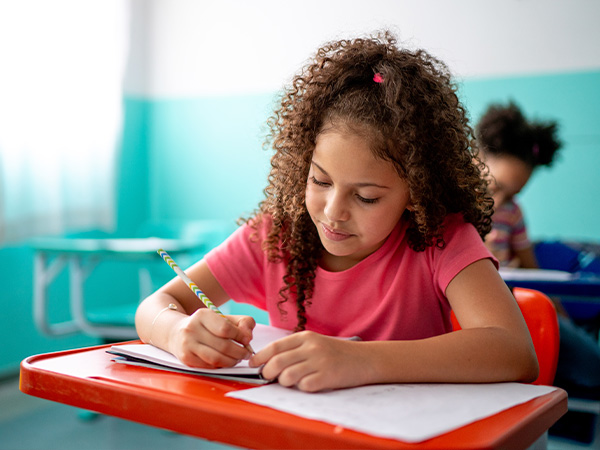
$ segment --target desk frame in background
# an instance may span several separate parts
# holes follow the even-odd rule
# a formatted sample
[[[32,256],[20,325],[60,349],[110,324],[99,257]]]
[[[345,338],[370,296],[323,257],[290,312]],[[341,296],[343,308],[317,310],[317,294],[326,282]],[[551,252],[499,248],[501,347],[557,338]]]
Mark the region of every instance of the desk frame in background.
[[[500,274],[509,287],[520,287],[538,290],[551,297],[558,297],[568,313],[576,318],[586,317],[587,319],[600,318],[600,275],[592,272],[570,272],[540,269],[501,269]],[[568,400],[569,411],[574,411],[595,414],[597,416],[592,447],[600,443],[600,400],[572,396]],[[573,308],[577,308],[578,315],[573,314]],[[598,337],[600,346],[600,335]]]
[[[504,268],[500,270],[500,274],[507,285],[514,287],[521,287],[538,290],[548,295],[591,298],[600,299],[600,275],[594,273],[582,272],[578,272],[572,273],[568,272],[539,269],[520,269]]]
[[[207,250],[207,243],[197,240],[168,239],[150,238],[116,239],[48,238],[32,240],[32,246],[35,252],[34,261],[34,288],[33,311],[35,324],[42,333],[49,336],[59,336],[77,333],[82,333],[92,336],[111,339],[133,339],[137,337],[132,317],[139,301],[133,301],[125,308],[114,308],[114,321],[96,322],[89,319],[85,299],[85,281],[99,263],[110,261],[131,261],[139,264],[138,275],[140,290],[140,301],[153,291],[152,277],[146,266],[161,259],[156,253],[159,248],[167,249],[174,258],[180,257],[184,260],[192,254],[198,255]],[[69,304],[71,319],[60,323],[50,323],[48,316],[48,289],[57,277],[67,266],[69,277]]]
[[[303,418],[265,407],[226,397],[227,392],[252,387],[242,383],[193,375],[181,374],[141,367],[132,367],[112,362],[106,351],[108,345],[28,357],[21,365],[20,389],[24,393],[54,401],[189,435],[243,447],[258,448],[342,448],[455,450],[460,449],[525,449],[544,436],[549,427],[567,411],[567,394],[560,389],[504,411],[421,443],[410,444],[395,440],[376,437],[322,422]]]

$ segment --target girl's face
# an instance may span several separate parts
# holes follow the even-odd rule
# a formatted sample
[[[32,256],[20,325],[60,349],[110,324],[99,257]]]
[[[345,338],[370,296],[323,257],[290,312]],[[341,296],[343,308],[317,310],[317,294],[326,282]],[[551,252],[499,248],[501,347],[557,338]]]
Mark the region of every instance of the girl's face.
[[[391,163],[375,158],[365,139],[354,134],[341,132],[332,128],[318,135],[313,153],[306,189],[306,203],[307,209],[316,227],[325,251],[321,264],[326,270],[337,271],[348,269],[381,247],[400,219],[410,202],[408,185],[398,174]]]
[[[490,156],[486,157],[485,162],[488,166],[491,174],[493,178],[490,185],[490,189],[493,197],[495,206],[498,207],[520,192],[529,179],[533,171],[532,167],[515,156],[509,155],[504,155],[500,156]]]

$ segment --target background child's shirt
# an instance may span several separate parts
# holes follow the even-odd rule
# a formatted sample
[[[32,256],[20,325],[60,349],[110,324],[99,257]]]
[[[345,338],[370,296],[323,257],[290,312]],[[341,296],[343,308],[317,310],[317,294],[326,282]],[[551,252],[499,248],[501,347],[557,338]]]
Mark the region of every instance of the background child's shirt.
[[[450,307],[445,295],[445,289],[453,278],[468,265],[478,260],[492,257],[474,227],[464,222],[461,215],[451,215],[444,222],[445,248],[429,247],[424,252],[416,252],[409,248],[406,233],[407,224],[402,220],[379,249],[351,268],[340,272],[330,272],[318,267],[316,272],[313,296],[306,309],[307,329],[328,335],[344,337],[358,336],[365,340],[401,340],[426,338],[451,331],[452,327],[449,316]],[[297,324],[295,299],[291,294],[288,301],[281,303],[280,291],[285,270],[284,263],[269,262],[261,246],[271,221],[263,219],[256,237],[250,238],[254,231],[248,224],[240,227],[221,245],[206,255],[207,266],[226,292],[236,301],[250,303],[269,312],[271,325],[292,330]],[[281,314],[279,307],[286,313]]]
[[[496,209],[492,218],[492,230],[486,237],[485,241],[488,247],[496,258],[498,259],[501,266],[509,266],[514,257],[515,251],[523,250],[531,246],[527,233],[522,212],[518,204],[513,200],[508,200],[501,205]]]

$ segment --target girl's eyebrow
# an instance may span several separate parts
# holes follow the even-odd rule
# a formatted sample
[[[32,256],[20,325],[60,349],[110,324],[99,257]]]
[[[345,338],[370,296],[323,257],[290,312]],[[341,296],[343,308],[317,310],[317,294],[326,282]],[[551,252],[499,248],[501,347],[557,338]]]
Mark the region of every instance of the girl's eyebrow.
[[[354,186],[361,187],[374,187],[384,189],[391,189],[387,186],[381,185],[376,183],[368,182],[360,182],[358,183],[353,183]],[[330,176],[320,165],[313,160],[311,162],[312,166],[313,165],[321,172],[326,176]]]

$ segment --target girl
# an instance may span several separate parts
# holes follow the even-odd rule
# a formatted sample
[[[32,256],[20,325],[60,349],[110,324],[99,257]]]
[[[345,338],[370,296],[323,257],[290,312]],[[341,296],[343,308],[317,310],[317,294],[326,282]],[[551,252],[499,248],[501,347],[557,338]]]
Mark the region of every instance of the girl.
[[[550,166],[561,144],[557,137],[557,124],[553,122],[528,122],[515,104],[511,102],[507,106],[499,105],[491,105],[486,111],[477,125],[477,136],[484,160],[489,168],[492,178],[490,189],[493,196],[495,207],[492,230],[486,238],[486,244],[499,261],[501,266],[509,266],[527,268],[537,268],[537,263],[531,242],[529,241],[521,209],[514,198],[528,182],[535,168],[542,166]]]
[[[376,383],[409,382],[489,382],[513,380],[532,381],[538,376],[537,360],[524,320],[482,240],[490,228],[491,205],[481,173],[483,165],[474,155],[470,128],[445,66],[422,50],[410,51],[398,48],[394,37],[385,32],[376,37],[332,42],[319,49],[313,61],[295,77],[270,121],[270,143],[275,150],[265,198],[258,210],[230,238],[189,269],[187,273],[217,306],[232,298],[253,304],[269,312],[271,325],[298,331],[251,356],[243,346],[250,341],[254,322],[250,317],[230,316],[230,322],[203,307],[183,282],[176,278],[145,300],[137,310],[136,325],[141,339],[166,349],[191,366],[229,366],[246,357],[252,366],[262,366],[262,376],[308,392]],[[455,312],[463,330],[451,333],[450,310]],[[338,339],[334,336],[360,336],[362,341]]]

